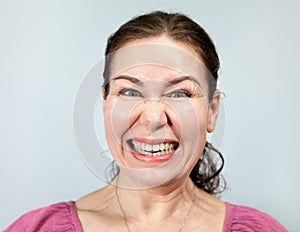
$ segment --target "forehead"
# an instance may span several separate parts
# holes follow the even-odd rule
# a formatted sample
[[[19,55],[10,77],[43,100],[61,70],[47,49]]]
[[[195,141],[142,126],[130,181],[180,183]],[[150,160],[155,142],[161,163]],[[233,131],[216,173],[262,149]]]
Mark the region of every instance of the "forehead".
[[[136,46],[149,45],[159,45],[161,46],[177,48],[179,50],[185,53],[187,53],[199,60],[202,61],[202,58],[200,54],[191,46],[185,43],[180,41],[176,41],[173,39],[165,35],[163,35],[161,36],[154,37],[139,39],[130,41],[126,43],[122,46],[124,48]]]
[[[115,52],[109,55],[110,65],[110,79],[122,74],[130,74],[142,78],[151,79],[155,78],[162,79],[179,76],[183,76],[183,75],[196,77],[203,76],[207,73],[207,69],[203,63],[201,58],[192,47],[186,45],[180,42],[175,42],[168,39],[162,38],[157,39],[153,38],[154,39],[142,40],[138,40],[127,44]]]

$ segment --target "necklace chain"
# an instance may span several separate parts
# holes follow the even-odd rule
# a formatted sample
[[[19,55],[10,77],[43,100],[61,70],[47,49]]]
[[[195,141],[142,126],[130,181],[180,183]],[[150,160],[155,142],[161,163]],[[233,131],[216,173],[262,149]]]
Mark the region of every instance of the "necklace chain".
[[[185,225],[187,221],[191,214],[193,207],[194,209],[195,193],[195,187],[194,185],[193,193],[193,197],[191,205],[188,210],[179,229],[178,232],[182,232]],[[120,208],[122,212],[124,221],[128,232],[132,232],[131,231],[128,224],[127,216],[123,207],[120,201],[118,193],[118,178],[117,181],[115,191],[117,200]]]

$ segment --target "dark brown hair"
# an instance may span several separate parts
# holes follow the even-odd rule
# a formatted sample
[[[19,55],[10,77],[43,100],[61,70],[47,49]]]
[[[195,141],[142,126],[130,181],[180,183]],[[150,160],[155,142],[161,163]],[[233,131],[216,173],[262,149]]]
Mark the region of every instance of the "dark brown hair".
[[[219,60],[214,44],[202,27],[185,15],[178,13],[169,13],[158,11],[146,14],[134,18],[124,24],[114,33],[108,38],[105,52],[106,58],[105,62],[104,77],[104,99],[109,93],[109,69],[110,61],[108,55],[124,46],[128,42],[141,39],[165,35],[176,41],[182,42],[194,48],[203,60],[204,64],[215,81],[213,85],[209,84],[209,99],[212,99],[212,97],[216,88],[216,83],[218,78]],[[214,163],[212,158],[208,153],[209,147],[206,146],[201,157],[202,157],[191,172],[190,177],[197,186],[202,189],[211,194],[216,194],[221,192],[225,186],[221,186],[221,181],[222,177],[219,175],[220,171]],[[200,167],[202,164],[208,167],[204,173],[199,173]]]

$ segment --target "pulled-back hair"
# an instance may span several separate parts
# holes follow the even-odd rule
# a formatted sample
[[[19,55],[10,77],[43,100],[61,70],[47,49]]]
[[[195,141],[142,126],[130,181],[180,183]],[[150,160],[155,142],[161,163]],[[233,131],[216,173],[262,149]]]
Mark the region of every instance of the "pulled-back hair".
[[[178,41],[190,46],[198,53],[216,83],[218,79],[219,59],[214,44],[204,29],[195,22],[185,15],[178,13],[169,13],[158,11],[142,15],[141,15],[132,19],[124,24],[114,33],[108,38],[105,53],[106,59],[104,73],[104,98],[106,98],[109,93],[109,69],[110,62],[107,57],[110,54],[116,51],[129,42],[136,40],[160,36],[164,35],[176,41]],[[225,189],[225,185],[222,185],[223,178],[220,174],[224,161],[222,155],[217,150],[213,148],[211,144],[207,143],[202,155],[190,174],[190,177],[197,187],[211,194],[217,194],[221,192]],[[220,155],[222,163],[221,167],[218,168],[210,154],[211,150],[212,151]],[[209,85],[209,99],[212,99],[212,97],[216,88],[216,84],[212,85]],[[203,169],[203,165],[207,169],[204,171],[199,171]],[[117,170],[114,174],[118,174]]]

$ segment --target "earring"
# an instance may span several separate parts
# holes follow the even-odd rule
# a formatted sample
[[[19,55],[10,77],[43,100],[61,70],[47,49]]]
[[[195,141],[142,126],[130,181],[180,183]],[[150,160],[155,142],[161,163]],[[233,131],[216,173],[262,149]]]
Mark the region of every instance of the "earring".
[[[220,152],[214,147],[213,146],[211,143],[207,142],[206,142],[204,151],[202,156],[204,156],[204,154],[208,153],[209,155],[209,151],[212,151],[218,154],[221,160],[221,166],[210,176],[202,182],[202,184],[205,183],[209,182],[211,180],[220,174],[223,169],[225,161],[223,156],[221,152]],[[208,168],[210,168],[209,166]],[[202,160],[203,162],[203,159]]]
[[[218,176],[221,172],[224,166],[224,159],[222,154],[208,142],[206,142],[205,147],[201,156],[190,174],[190,177],[197,187],[204,190],[208,192],[211,192],[215,190],[214,187],[210,187],[216,185],[213,183],[209,184],[211,181],[218,177]],[[213,153],[216,153],[219,157],[219,159],[213,159]],[[217,166],[217,162],[214,160],[221,160],[221,164]],[[220,182],[218,178],[218,180],[216,179],[216,183]],[[217,187],[218,183],[216,186],[217,189]],[[212,190],[210,189],[213,188]]]

